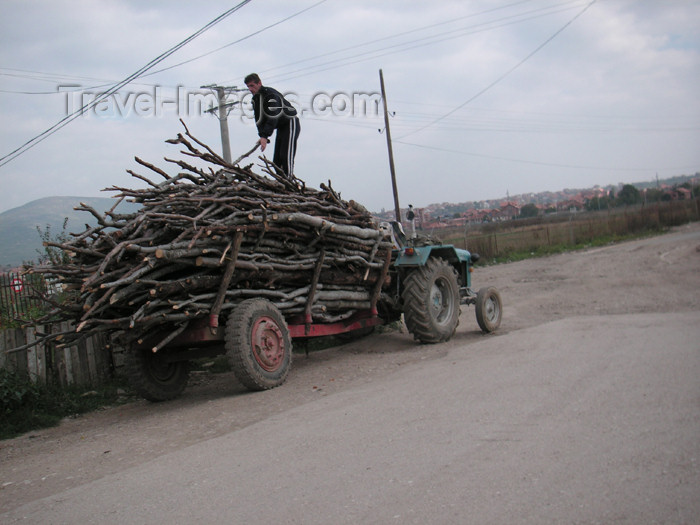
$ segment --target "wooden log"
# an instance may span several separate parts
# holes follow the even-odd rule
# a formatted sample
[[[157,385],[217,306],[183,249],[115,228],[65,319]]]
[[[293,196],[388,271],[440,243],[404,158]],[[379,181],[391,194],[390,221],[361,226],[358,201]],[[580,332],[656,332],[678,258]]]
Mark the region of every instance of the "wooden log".
[[[143,160],[137,156],[133,159],[138,163],[157,173],[167,180],[171,178],[168,174],[161,169],[154,165]],[[155,187],[157,185],[151,184]]]
[[[306,301],[305,314],[305,320],[306,326],[305,331],[308,335],[310,329],[310,325],[312,320],[311,311],[317,289],[319,279],[325,257],[325,252],[322,248],[313,274]]]
[[[151,349],[153,353],[156,353],[179,335],[187,328],[188,324],[189,323],[185,322],[175,329],[170,332],[168,336],[167,336],[162,340],[154,346]]]
[[[233,243],[232,253],[221,281],[217,295],[211,308],[209,313],[210,319],[210,328],[215,335],[218,326],[218,317],[226,295],[226,291],[228,288],[232,278],[238,258],[239,252],[243,237],[242,232],[236,232]]]
[[[375,306],[387,279],[387,258],[376,257],[378,253],[390,253],[390,246],[362,206],[344,202],[329,182],[320,191],[306,187],[303,181],[279,176],[272,165],[266,162],[263,176],[246,167],[228,163],[187,131],[169,142],[182,146],[186,157],[202,160],[203,168],[181,159],[165,159],[181,170],[173,175],[137,157],[137,162],[165,179],[159,183],[147,180],[148,187],[136,189],[112,187],[120,200],[127,199],[143,204],[141,213],[99,217],[99,227],[90,227],[59,247],[73,256],[69,263],[43,270],[58,275],[67,286],[83,281],[81,294],[75,296],[75,303],[53,311],[79,322],[75,331],[87,334],[146,330],[164,323],[178,324],[190,319],[225,312],[247,297],[268,297],[287,310],[323,319],[345,315],[339,308],[357,308],[359,304]],[[84,205],[83,209],[94,216],[97,212]]]
[[[384,265],[381,274],[377,280],[375,284],[370,301],[370,308],[373,314],[373,315],[377,315],[377,303],[379,299],[383,285],[384,285],[387,277],[391,261],[391,249],[390,247],[386,249],[384,259]]]

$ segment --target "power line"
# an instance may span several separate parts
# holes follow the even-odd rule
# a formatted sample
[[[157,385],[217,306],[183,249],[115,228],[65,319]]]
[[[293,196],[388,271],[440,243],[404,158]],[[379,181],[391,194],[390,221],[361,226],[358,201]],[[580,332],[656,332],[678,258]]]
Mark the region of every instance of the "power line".
[[[471,97],[466,101],[448,112],[422,127],[398,138],[405,138],[421,131],[431,126],[449,116],[462,108],[489,90],[517,69],[537,53],[562,32],[577,19],[585,13],[597,0],[593,0],[588,4],[584,8],[552,35],[519,62],[504,73],[484,88]]]
[[[107,86],[111,86],[118,82],[112,79],[106,79],[91,77],[58,73],[53,73],[19,69],[13,68],[0,68],[0,76],[4,76],[29,79],[31,80],[54,83],[61,82],[74,82],[87,80],[102,83],[87,87],[80,86],[73,90],[69,90],[59,91],[55,89],[51,91],[35,91],[13,90],[0,90],[4,93],[37,95],[58,94],[74,91],[81,91],[99,89]],[[154,86],[155,84],[141,83],[137,85]],[[4,73],[1,71],[13,71],[18,73]]]
[[[344,52],[400,37],[444,25],[453,23],[457,21],[482,15],[494,11],[503,9],[531,1],[532,0],[519,0],[519,1],[503,6],[498,7],[452,19],[416,28],[410,30],[392,34],[387,36],[371,40],[336,50],[293,62],[286,65],[275,68],[260,71],[260,73],[265,73],[278,69],[282,69],[314,60],[325,57],[339,54]]]
[[[545,10],[551,10],[546,13],[495,26],[482,29],[480,31],[490,30],[514,23],[522,22],[538,17],[557,13],[551,9],[577,2],[577,0],[568,0],[567,2],[504,17],[463,28],[440,33],[428,37],[424,37],[362,53],[278,75],[299,73],[307,69],[318,68],[326,65],[349,60],[365,55],[412,44],[429,39],[435,39],[441,36],[461,31],[462,34],[439,39],[368,58],[376,58],[387,54],[406,51],[424,45],[428,45],[475,32],[464,33],[468,30]],[[261,71],[263,73],[280,69],[286,69],[298,64],[334,55],[373,44],[449,24],[465,19],[472,18],[530,2],[533,0],[520,0],[509,4],[448,20],[397,33],[312,57],[295,61],[279,67]],[[323,0],[232,42],[203,54],[164,68],[150,72],[142,77],[151,76],[197,60],[239,43],[304,13],[327,1]],[[97,89],[114,83],[114,81],[87,77],[70,76],[36,71],[5,68],[0,68],[0,70],[18,71],[26,73],[34,73],[38,75],[68,79],[86,79],[104,82],[104,84],[78,89]],[[0,92],[26,94],[53,94],[57,92],[36,92],[0,90]],[[21,75],[16,76],[46,81],[55,81],[55,79]],[[358,62],[358,61],[338,65],[333,67],[340,67]],[[322,69],[314,72],[324,71],[331,68]],[[144,82],[143,85],[153,85]],[[223,83],[229,83],[234,81],[227,81]]]
[[[539,165],[543,166],[574,169],[581,169],[599,171],[613,171],[648,172],[650,168],[626,168],[591,166],[582,166],[552,163],[520,159],[516,159],[479,153],[474,153],[438,147],[430,146],[407,142],[400,140],[395,140],[392,142],[396,143],[419,148],[470,156],[506,161],[515,163]],[[660,169],[667,170],[674,170],[695,169],[695,166],[681,166],[679,167],[666,167]]]
[[[149,76],[172,69],[210,55],[226,48],[232,46],[255,36],[271,28],[281,24],[316,7],[328,0],[320,0],[319,2],[301,10],[276,22],[262,28],[256,31],[216,49],[173,65],[152,72],[145,76]]]
[[[11,152],[0,158],[0,167],[5,165],[71,122],[81,115],[137,78],[141,76],[156,65],[164,60],[218,23],[249,3],[251,0],[244,0],[237,5],[221,14],[184,40],[152,60],[144,66],[94,99],[94,100],[78,109],[38,135],[26,142],[22,145]]]
[[[476,33],[495,29],[558,13],[575,7],[581,0],[568,0],[550,6],[540,7],[512,15],[503,16],[488,21],[406,41],[309,66],[271,76],[267,79],[277,81],[297,78],[303,74],[312,74],[350,65],[364,61],[378,58],[391,54],[409,51],[416,48],[434,44]],[[519,5],[528,3],[533,0],[520,0],[506,5],[401,32],[293,62],[282,66],[261,71],[261,73],[289,68],[295,65],[342,53],[348,51],[442,26],[466,19],[480,16]],[[320,5],[327,0],[322,0],[317,3],[226,45],[174,65],[154,71],[142,76],[150,76],[191,62],[248,39]],[[24,94],[50,94],[46,92],[20,92]],[[85,89],[92,89],[104,87],[101,85]],[[232,83],[232,79],[223,83]]]
[[[320,0],[314,4],[266,26],[243,37],[208,52],[161,69],[156,70],[140,76],[143,78],[151,76],[161,72],[167,71],[200,59],[244,41],[292,19],[326,2],[328,0]],[[104,83],[99,85],[87,87],[80,87],[74,91],[93,90],[114,84],[115,81],[89,77],[69,76],[58,74],[10,68],[0,68],[0,70],[13,71],[25,73],[33,73],[34,75],[26,75],[6,73],[0,72],[0,75],[52,82],[57,81],[56,76],[60,79],[75,79],[99,81]],[[56,94],[58,91],[24,91],[0,90],[1,93],[25,94],[37,95]],[[141,85],[153,86],[154,84],[142,83]],[[55,77],[53,78],[42,78],[44,77]],[[42,75],[39,78],[35,75]]]
[[[577,6],[563,7],[569,4],[580,4],[579,0],[570,0],[551,6],[531,10],[471,25],[401,42],[312,65],[307,66],[284,73],[266,76],[268,81],[280,82],[306,75],[318,73],[397,53],[405,52],[410,50],[485,31],[491,30],[554,14]],[[429,29],[441,25],[453,23],[457,20],[481,15],[497,9],[490,9],[485,11],[403,32],[384,37],[291,63],[291,64],[267,70],[271,71],[288,68],[292,65],[308,62],[347,51],[367,46],[381,41],[394,39],[404,35]],[[509,7],[525,2],[517,2],[503,7]]]

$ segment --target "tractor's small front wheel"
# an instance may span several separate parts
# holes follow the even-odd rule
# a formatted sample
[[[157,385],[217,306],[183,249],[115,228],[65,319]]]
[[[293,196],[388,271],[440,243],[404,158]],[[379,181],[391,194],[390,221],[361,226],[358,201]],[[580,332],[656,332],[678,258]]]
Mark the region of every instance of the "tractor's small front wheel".
[[[488,287],[479,289],[475,305],[475,310],[477,322],[482,331],[487,333],[494,332],[500,325],[502,317],[502,303],[500,295],[496,288],[492,287]]]
[[[460,299],[458,279],[455,269],[444,259],[430,257],[425,265],[414,269],[406,277],[401,297],[404,307],[404,320],[408,330],[416,340],[422,343],[437,343],[449,340],[454,333],[459,322],[460,308]]]
[[[241,383],[249,389],[256,391],[274,388],[284,383],[290,370],[292,357],[292,344],[287,325],[280,311],[267,299],[249,299],[240,303],[228,318],[226,326],[225,347],[234,373]]]

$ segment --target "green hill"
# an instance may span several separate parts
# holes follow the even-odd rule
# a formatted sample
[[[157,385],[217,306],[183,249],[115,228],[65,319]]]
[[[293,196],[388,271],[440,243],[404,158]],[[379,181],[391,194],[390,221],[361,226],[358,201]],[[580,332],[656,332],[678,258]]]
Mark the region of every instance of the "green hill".
[[[63,231],[64,219],[68,218],[66,231],[79,233],[85,230],[85,224],[95,225],[96,221],[90,213],[82,211],[75,211],[73,208],[83,202],[101,213],[111,208],[117,202],[112,198],[81,197],[48,197],[30,202],[22,206],[0,213],[0,268],[15,267],[26,261],[36,261],[43,251],[42,240],[36,227],[44,231],[49,227],[52,238]],[[116,210],[121,213],[129,213],[138,209],[138,204],[122,202]]]

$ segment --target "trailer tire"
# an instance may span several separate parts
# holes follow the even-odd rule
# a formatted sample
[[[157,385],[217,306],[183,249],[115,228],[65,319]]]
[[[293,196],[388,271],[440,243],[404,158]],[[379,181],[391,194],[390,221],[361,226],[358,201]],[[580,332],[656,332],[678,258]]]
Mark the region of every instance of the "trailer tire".
[[[404,320],[408,330],[416,340],[422,343],[437,343],[449,340],[454,334],[459,322],[460,308],[460,299],[458,279],[455,268],[442,258],[432,257],[427,260],[426,264],[411,271],[406,278],[401,296],[404,307]]]
[[[226,326],[225,343],[226,351],[234,373],[238,380],[249,390],[258,391],[274,388],[284,383],[290,370],[292,358],[292,344],[287,325],[280,311],[267,299],[249,299],[240,303],[228,318]]]
[[[477,322],[482,331],[486,333],[494,332],[500,326],[502,317],[502,303],[500,295],[496,288],[492,287],[488,287],[479,289],[475,305],[475,310]]]
[[[144,398],[150,401],[157,402],[170,400],[179,397],[185,389],[188,382],[190,365],[188,361],[167,362],[163,353],[154,353],[149,349],[138,348],[134,346],[125,352],[124,359],[124,371],[127,379],[136,392]]]

